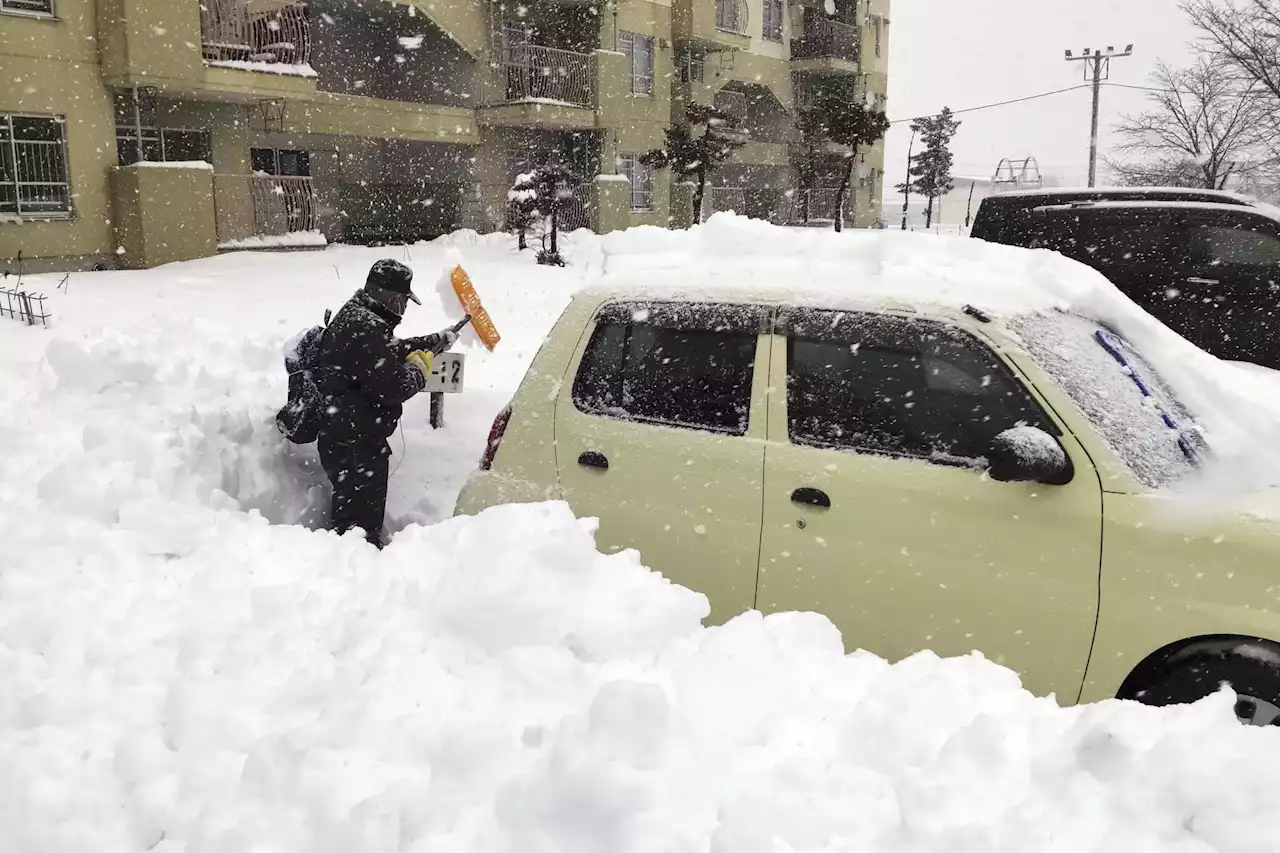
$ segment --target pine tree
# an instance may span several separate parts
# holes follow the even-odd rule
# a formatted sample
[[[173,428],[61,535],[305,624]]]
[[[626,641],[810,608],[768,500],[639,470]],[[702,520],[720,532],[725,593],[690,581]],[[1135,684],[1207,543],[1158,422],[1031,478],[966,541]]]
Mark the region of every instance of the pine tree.
[[[534,203],[537,214],[549,223],[550,247],[545,244],[547,233],[544,231],[544,244],[537,257],[538,264],[564,266],[564,262],[558,251],[558,232],[560,213],[573,201],[575,189],[581,184],[581,178],[565,167],[553,164],[540,167],[534,170],[532,184],[535,195]]]
[[[844,215],[844,203],[861,150],[882,140],[890,127],[885,113],[867,106],[865,94],[859,94],[856,82],[830,82],[818,88],[809,106],[801,111],[799,123],[801,132],[807,139],[821,139],[846,147],[845,162],[838,191],[834,227],[837,232],[842,230]]]
[[[538,211],[538,196],[535,171],[518,175],[508,193],[507,230],[514,232],[518,237],[518,248],[522,251],[527,248],[527,233],[538,224],[540,217]]]
[[[951,171],[953,159],[949,146],[960,125],[949,108],[945,106],[938,116],[917,119],[911,123],[912,130],[920,136],[925,146],[923,151],[912,156],[909,171],[910,183],[898,185],[897,190],[904,193],[914,192],[927,198],[926,219],[926,228],[931,227],[935,201],[950,192],[954,187]]]
[[[700,222],[707,178],[746,143],[737,132],[738,122],[735,117],[713,106],[688,104],[685,114],[685,124],[672,127],[666,131],[666,145],[642,155],[639,161],[655,169],[670,168],[673,174],[683,180],[695,179],[697,184],[694,199],[694,209]]]

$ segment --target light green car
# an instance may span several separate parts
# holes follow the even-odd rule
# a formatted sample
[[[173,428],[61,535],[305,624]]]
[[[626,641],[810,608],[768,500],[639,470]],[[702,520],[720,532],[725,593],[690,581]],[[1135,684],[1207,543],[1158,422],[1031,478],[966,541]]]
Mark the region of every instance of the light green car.
[[[601,550],[638,549],[646,565],[710,598],[714,624],[747,610],[822,612],[841,630],[847,644],[895,661],[925,648],[945,657],[979,651],[1020,674],[1027,689],[1069,704],[1120,696],[1158,705],[1194,701],[1229,683],[1238,694],[1237,716],[1254,725],[1280,725],[1280,536],[1264,521],[1189,516],[1176,510],[1166,488],[1195,471],[1209,454],[1187,414],[1149,363],[1122,339],[1081,316],[1056,311],[995,319],[975,308],[960,310],[857,301],[783,303],[776,292],[590,289],[573,300],[538,353],[511,404],[496,420],[482,463],[460,494],[456,512],[471,515],[495,504],[564,499],[580,517],[598,517]]]

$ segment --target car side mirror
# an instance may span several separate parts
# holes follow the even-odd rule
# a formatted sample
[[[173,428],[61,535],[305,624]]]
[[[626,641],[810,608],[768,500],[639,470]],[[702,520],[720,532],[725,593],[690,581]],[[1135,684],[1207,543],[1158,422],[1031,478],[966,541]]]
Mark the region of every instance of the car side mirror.
[[[1019,426],[1004,431],[995,436],[987,455],[989,476],[994,480],[1002,482],[1035,482],[1053,485],[1065,485],[1073,479],[1074,470],[1069,458],[1060,444],[1055,438],[1039,428],[1028,426]]]

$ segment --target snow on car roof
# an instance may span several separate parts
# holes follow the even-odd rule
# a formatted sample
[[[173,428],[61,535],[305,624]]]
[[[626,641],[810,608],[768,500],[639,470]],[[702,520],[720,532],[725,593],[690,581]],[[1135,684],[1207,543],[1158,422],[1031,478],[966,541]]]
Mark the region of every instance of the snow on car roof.
[[[1280,379],[1274,371],[1245,368],[1221,361],[1199,349],[1137,306],[1098,271],[1049,250],[1005,246],[971,238],[884,231],[852,231],[837,235],[824,229],[784,228],[730,214],[716,214],[701,226],[683,232],[639,227],[599,237],[604,272],[597,284],[582,292],[591,295],[689,298],[766,299],[834,308],[875,305],[888,310],[905,307],[925,313],[954,314],[970,304],[995,318],[991,331],[999,336],[1003,320],[1061,310],[1091,319],[1122,336],[1148,361],[1210,433],[1224,487],[1280,484]]]
[[[1159,200],[1151,201],[1129,200],[1087,200],[1083,201],[1047,200],[1045,204],[1039,205],[1034,209],[1072,209],[1079,208],[1102,209],[1180,209],[1207,210],[1240,213],[1244,207],[1246,213],[1256,213],[1280,220],[1280,209],[1264,203],[1246,205],[1192,200],[1179,201]]]
[[[742,217],[718,214],[698,229],[682,232],[643,228],[605,235],[602,240],[606,261],[605,275],[590,292],[650,298],[726,298],[797,303],[835,308],[877,306],[955,312],[970,304],[997,317],[1057,309],[1074,310],[1104,303],[1115,291],[1108,281],[1093,269],[1052,252],[1029,250],[963,238],[887,231],[851,231],[837,236],[823,229],[782,228]]]
[[[1223,190],[1174,187],[1098,187],[1094,188],[1074,187],[1044,188],[1008,191],[989,197],[995,199],[1039,196],[1096,195],[1121,195],[1150,194],[1194,196],[1212,196],[1234,200],[1237,204],[1256,205],[1260,201],[1254,197]]]

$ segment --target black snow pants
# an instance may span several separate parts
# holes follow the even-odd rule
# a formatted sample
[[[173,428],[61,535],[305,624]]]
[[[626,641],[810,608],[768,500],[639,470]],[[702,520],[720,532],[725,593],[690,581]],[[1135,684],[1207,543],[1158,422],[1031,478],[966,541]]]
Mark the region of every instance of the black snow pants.
[[[388,486],[390,447],[385,439],[371,439],[349,444],[333,443],[322,433],[318,439],[318,449],[322,466],[333,487],[329,529],[341,534],[356,528],[364,531],[369,542],[379,548],[383,547],[382,534]]]

